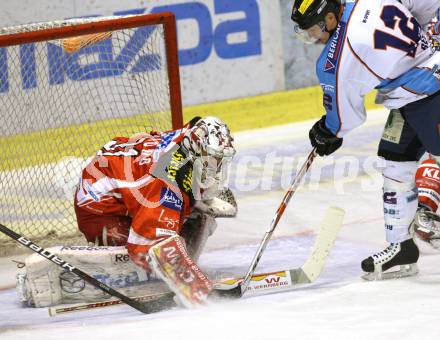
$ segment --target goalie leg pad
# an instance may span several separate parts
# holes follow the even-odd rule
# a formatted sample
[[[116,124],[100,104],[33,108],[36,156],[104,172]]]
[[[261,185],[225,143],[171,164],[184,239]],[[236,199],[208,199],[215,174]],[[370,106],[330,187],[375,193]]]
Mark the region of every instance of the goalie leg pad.
[[[419,196],[419,203],[424,206],[430,209],[431,211],[436,212],[440,204],[440,167],[434,159],[428,159],[422,163],[416,173],[416,183],[418,188]]]
[[[32,254],[25,259],[25,271],[17,276],[17,291],[20,301],[30,306],[39,307],[46,307],[61,304],[89,302],[95,302],[112,298],[107,294],[86,282],[74,274],[61,268],[38,254]],[[104,247],[70,246],[48,248],[47,250],[72,264],[102,282],[129,295],[141,295],[152,290],[152,286],[158,282],[130,260],[127,250],[123,247]]]
[[[161,278],[176,295],[182,305],[188,308],[192,308],[198,305],[206,303],[208,295],[213,288],[213,284],[190,257],[187,252],[183,238],[178,235],[175,235],[164,240],[150,248],[149,253],[149,262],[151,267],[157,276]]]

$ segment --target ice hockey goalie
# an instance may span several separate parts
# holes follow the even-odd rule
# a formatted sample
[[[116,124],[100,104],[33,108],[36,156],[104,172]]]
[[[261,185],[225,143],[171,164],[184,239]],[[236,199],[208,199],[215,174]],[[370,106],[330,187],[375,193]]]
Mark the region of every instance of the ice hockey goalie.
[[[196,263],[207,239],[216,229],[216,217],[234,217],[238,209],[232,192],[225,186],[229,164],[235,153],[232,136],[226,124],[214,117],[195,118],[182,129],[158,133],[140,134],[130,138],[118,137],[105,144],[97,154],[84,169],[74,198],[75,210],[79,229],[84,235],[90,246],[86,247],[58,247],[50,250],[98,279],[132,296],[141,295],[162,290],[173,290],[182,305],[189,307],[203,304],[212,287],[211,282]],[[40,307],[67,303],[97,301],[108,298],[99,291],[35,254],[26,259],[25,273],[18,276],[17,288],[21,299],[29,305]]]

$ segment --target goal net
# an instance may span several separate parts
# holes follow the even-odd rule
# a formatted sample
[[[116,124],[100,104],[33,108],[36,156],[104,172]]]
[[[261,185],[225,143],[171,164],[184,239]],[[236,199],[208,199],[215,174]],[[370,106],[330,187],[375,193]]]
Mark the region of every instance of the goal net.
[[[73,194],[84,164],[105,143],[116,136],[130,136],[136,133],[154,130],[158,131],[182,127],[182,116],[177,49],[176,24],[174,15],[169,13],[134,16],[88,18],[25,25],[0,29],[0,223],[27,237],[42,241],[52,239],[54,243],[67,243],[70,238],[78,235],[73,206]],[[0,234],[0,248],[4,249],[8,239]]]

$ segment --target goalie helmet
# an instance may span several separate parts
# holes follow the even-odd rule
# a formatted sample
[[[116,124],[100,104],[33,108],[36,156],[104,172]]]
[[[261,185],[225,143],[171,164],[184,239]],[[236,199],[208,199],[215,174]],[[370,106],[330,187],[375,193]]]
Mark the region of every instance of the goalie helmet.
[[[328,13],[334,13],[337,18],[338,15],[340,4],[338,0],[295,0],[293,6],[291,18],[294,23],[294,29],[295,33],[300,39],[306,43],[314,43],[318,40],[312,36],[310,30],[314,28],[319,29],[323,32],[327,31],[325,23],[325,18]]]
[[[233,145],[233,138],[227,125],[222,121],[215,117],[206,117],[196,122],[194,126],[187,130],[181,145],[186,149],[189,156],[193,163],[193,195],[196,200],[204,200],[213,198],[222,190],[226,182],[230,163],[236,151]]]

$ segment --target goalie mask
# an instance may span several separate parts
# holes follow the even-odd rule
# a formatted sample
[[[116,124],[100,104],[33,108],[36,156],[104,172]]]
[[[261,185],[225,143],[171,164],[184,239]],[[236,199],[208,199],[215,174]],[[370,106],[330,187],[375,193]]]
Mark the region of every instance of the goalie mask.
[[[193,163],[193,175],[192,192],[196,200],[205,200],[214,198],[225,186],[228,175],[228,171],[230,163],[235,153],[233,142],[233,138],[227,125],[219,119],[214,117],[207,117],[200,120],[191,128],[186,133],[181,144],[187,151]]]
[[[326,15],[331,12],[338,18],[338,14],[340,5],[337,0],[295,0],[293,6],[291,18],[294,23],[294,29],[295,33],[299,39],[308,44],[317,43],[320,39],[323,32],[334,33],[327,30],[325,20]]]

